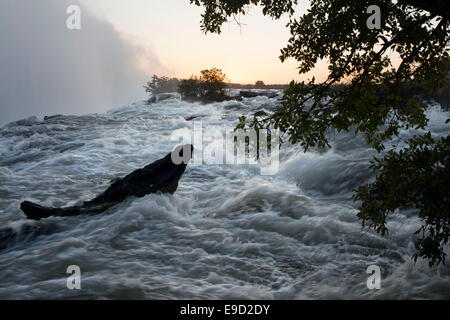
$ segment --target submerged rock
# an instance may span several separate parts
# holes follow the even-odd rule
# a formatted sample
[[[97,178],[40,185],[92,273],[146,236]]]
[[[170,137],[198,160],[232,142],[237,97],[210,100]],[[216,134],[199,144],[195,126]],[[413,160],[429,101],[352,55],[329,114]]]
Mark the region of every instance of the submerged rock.
[[[193,116],[189,116],[185,117],[186,122],[187,121],[191,121],[195,119],[205,117],[205,115],[191,115]]]
[[[85,202],[79,206],[60,208],[45,207],[28,201],[22,202],[21,207],[28,219],[38,220],[44,218],[52,216],[72,216],[84,214],[100,213],[130,196],[142,197],[151,193],[174,193],[177,189],[179,180],[184,172],[188,162],[192,156],[193,146],[191,145],[179,146],[171,153],[149,165],[141,169],[136,170],[123,178],[115,182],[103,193],[92,200]],[[179,156],[181,164],[175,164],[172,160],[172,154]],[[183,150],[190,150],[190,154],[183,156]]]
[[[239,97],[247,98],[251,98],[261,96],[265,96],[269,98],[274,98],[278,96],[278,93],[270,91],[265,91],[261,92],[255,91],[240,91]]]
[[[262,111],[257,111],[254,115],[254,116],[259,117],[265,117],[269,115],[264,111],[260,110]]]
[[[58,114],[56,115],[46,116],[44,117],[44,121],[52,120],[53,119],[57,119],[64,118],[64,115]]]
[[[180,95],[177,93],[160,93],[162,94],[157,94],[157,95],[152,97],[148,100],[148,104],[157,103],[165,100],[172,99],[180,99]]]

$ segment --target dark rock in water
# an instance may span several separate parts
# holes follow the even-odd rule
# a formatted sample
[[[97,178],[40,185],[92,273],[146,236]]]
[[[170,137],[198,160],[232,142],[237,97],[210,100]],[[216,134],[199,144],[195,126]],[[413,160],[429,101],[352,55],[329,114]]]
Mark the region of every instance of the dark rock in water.
[[[251,98],[261,96],[265,96],[269,98],[274,98],[278,96],[278,93],[270,91],[259,92],[257,91],[240,91],[239,97],[247,98]]]
[[[59,118],[63,118],[65,116],[58,114],[56,115],[46,116],[44,117],[44,121],[46,121]]]
[[[193,115],[191,116],[185,117],[186,122],[187,121],[190,121],[195,119],[198,118],[206,116],[204,115]]]
[[[123,178],[114,183],[103,193],[97,197],[78,206],[62,208],[56,208],[44,207],[34,203],[26,201],[21,204],[21,209],[29,219],[37,220],[52,216],[72,216],[84,214],[100,213],[130,196],[142,197],[151,193],[174,193],[177,189],[179,180],[184,172],[188,162],[192,155],[193,145],[178,146],[174,151],[163,158],[141,169],[136,170]],[[181,161],[178,165],[172,161],[172,153]],[[183,149],[191,153],[187,155],[183,156]]]
[[[155,103],[170,99],[174,99],[179,98],[179,94],[177,93],[162,93],[152,97],[148,100],[148,104]]]
[[[264,111],[259,111],[255,113],[254,116],[259,117],[264,117],[269,115]]]
[[[190,121],[195,119],[199,116],[194,116],[196,115],[192,116],[189,116],[185,118],[186,121]]]
[[[240,97],[251,98],[256,97],[260,95],[258,92],[252,91],[240,91],[239,97],[240,95]]]

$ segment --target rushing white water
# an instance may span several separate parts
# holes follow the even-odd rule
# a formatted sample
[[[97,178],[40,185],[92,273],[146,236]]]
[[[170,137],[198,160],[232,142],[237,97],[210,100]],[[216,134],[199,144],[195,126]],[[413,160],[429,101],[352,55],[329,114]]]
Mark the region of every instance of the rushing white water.
[[[393,214],[388,223],[390,234],[385,237],[361,228],[355,204],[351,201],[352,189],[374,177],[367,167],[373,153],[360,138],[349,134],[338,134],[333,139],[334,148],[326,151],[303,153],[300,147],[287,144],[282,145],[280,169],[277,175],[261,177],[258,167],[245,165],[189,165],[174,195],[151,194],[143,198],[130,198],[100,215],[72,217],[53,217],[39,221],[27,221],[19,208],[21,201],[28,200],[57,207],[77,204],[102,192],[115,179],[166,155],[176,143],[169,138],[174,129],[192,129],[194,123],[184,118],[197,115],[207,133],[208,126],[233,127],[241,114],[252,114],[260,110],[270,111],[276,104],[276,99],[257,97],[238,102],[227,102],[203,105],[170,99],[148,106],[141,102],[98,115],[76,116],[60,116],[47,119],[32,118],[7,125],[0,130],[0,221],[3,232],[3,248],[0,252],[0,298],[50,298],[217,299],[404,298],[450,298],[450,267],[441,265],[430,269],[426,261],[420,260],[415,265],[410,258],[415,251],[413,233],[421,223],[414,212]],[[429,111],[430,127],[435,135],[447,135],[450,127],[444,123],[449,114],[434,108]],[[78,265],[81,269],[81,290],[69,290],[66,286],[68,265]],[[369,290],[366,285],[368,265],[378,265],[381,269],[381,290]],[[411,132],[402,132],[401,138],[406,138]]]

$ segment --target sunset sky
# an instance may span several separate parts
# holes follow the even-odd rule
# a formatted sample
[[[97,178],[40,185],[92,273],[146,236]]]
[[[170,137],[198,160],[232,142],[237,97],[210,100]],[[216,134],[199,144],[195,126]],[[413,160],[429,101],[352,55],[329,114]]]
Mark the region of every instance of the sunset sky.
[[[286,27],[287,17],[274,21],[263,15],[260,8],[252,6],[248,15],[240,17],[241,27],[234,23],[224,24],[222,34],[203,34],[200,27],[201,14],[203,9],[190,4],[188,0],[43,0],[36,1],[22,0],[0,0],[0,39],[2,46],[0,53],[0,125],[23,118],[59,114],[73,114],[100,113],[122,105],[149,98],[143,87],[153,74],[182,78],[186,78],[212,67],[220,68],[233,83],[254,83],[260,79],[267,84],[285,84],[293,80],[308,80],[314,75],[320,81],[328,73],[325,62],[308,75],[299,76],[296,62],[292,60],[281,63],[279,59],[280,49],[286,45],[290,35]],[[81,8],[81,29],[74,30],[67,27],[67,20],[71,18],[66,9],[75,4]],[[301,1],[296,13],[298,17],[305,11],[308,1]]]
[[[190,4],[188,0],[129,0],[125,1],[107,0],[82,0],[82,4],[100,18],[113,24],[117,31],[127,40],[151,52],[156,56],[168,75],[184,78],[194,74],[198,74],[200,70],[214,66],[221,68],[233,82],[252,83],[258,80],[262,80],[266,83],[287,83],[294,79],[300,79],[296,68],[297,64],[293,60],[283,63],[279,62],[280,49],[285,46],[289,37],[289,31],[285,26],[288,20],[287,16],[275,21],[268,17],[264,16],[259,7],[251,7],[249,14],[241,17],[241,21],[244,25],[240,27],[235,23],[228,23],[223,26],[223,31],[220,35],[212,34],[205,35],[201,32],[200,23],[202,9]],[[140,66],[149,74],[155,72],[146,64],[145,57],[140,57]],[[314,74],[318,78],[322,79],[326,72],[326,66],[322,65]],[[297,13],[305,12],[308,1],[302,1],[297,9]],[[306,79],[310,75],[300,77]]]

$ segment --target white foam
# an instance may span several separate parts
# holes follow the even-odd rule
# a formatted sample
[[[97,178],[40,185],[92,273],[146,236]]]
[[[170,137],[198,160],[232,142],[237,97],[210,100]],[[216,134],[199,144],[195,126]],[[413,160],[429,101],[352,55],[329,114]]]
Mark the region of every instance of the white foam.
[[[52,223],[58,229],[15,244],[14,250],[0,252],[0,298],[71,298],[73,293],[65,288],[64,269],[71,264],[79,264],[83,274],[81,298],[145,298],[180,299],[215,298],[244,299],[347,298],[448,298],[450,267],[444,266],[429,270],[420,259],[418,267],[413,267],[410,258],[415,250],[413,233],[421,223],[414,213],[392,215],[388,225],[391,233],[384,238],[371,231],[363,230],[351,197],[353,188],[371,179],[372,174],[366,167],[373,153],[360,138],[349,134],[338,134],[333,139],[334,149],[324,152],[309,152],[304,154],[299,146],[283,145],[281,151],[282,161],[278,175],[268,177],[260,176],[257,168],[250,166],[212,165],[188,166],[175,195],[152,194],[142,198],[130,198],[101,215],[41,220],[36,228]],[[147,105],[142,101],[109,111],[105,114],[82,117],[64,117],[55,122],[32,119],[5,126],[0,133],[0,194],[0,223],[22,233],[24,225],[19,207],[20,200],[27,199],[50,205],[69,205],[91,198],[105,189],[112,180],[156,160],[172,150],[174,143],[169,137],[175,129],[192,129],[194,123],[185,117],[199,115],[206,135],[219,125],[221,129],[234,128],[241,113],[251,117],[257,110],[272,110],[278,103],[276,98],[256,97],[237,102],[227,102],[208,104],[188,103],[170,99]],[[448,134],[447,113],[435,108],[427,112],[432,130],[436,136]],[[382,289],[376,293],[368,292],[366,267],[377,263],[383,270]],[[209,136],[205,143],[214,143]]]

